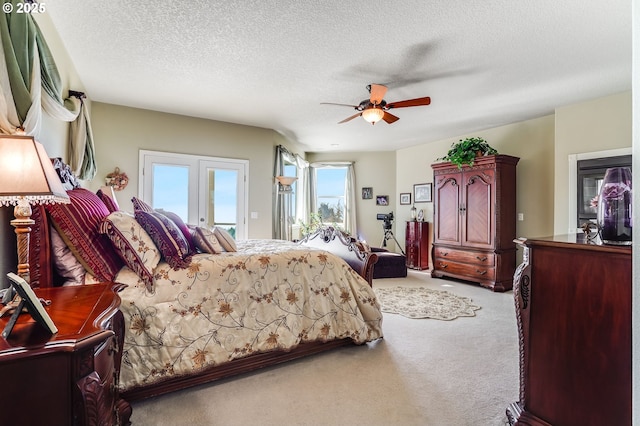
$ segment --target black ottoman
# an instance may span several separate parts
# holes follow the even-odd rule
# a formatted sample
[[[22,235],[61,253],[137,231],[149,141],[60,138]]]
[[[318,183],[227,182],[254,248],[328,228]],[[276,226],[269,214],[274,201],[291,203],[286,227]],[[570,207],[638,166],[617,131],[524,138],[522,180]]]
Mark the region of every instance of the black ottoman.
[[[372,247],[370,252],[374,252],[378,257],[378,261],[374,264],[373,275],[373,279],[382,278],[391,278],[406,277],[407,275],[406,257],[402,254],[391,252],[385,249]]]

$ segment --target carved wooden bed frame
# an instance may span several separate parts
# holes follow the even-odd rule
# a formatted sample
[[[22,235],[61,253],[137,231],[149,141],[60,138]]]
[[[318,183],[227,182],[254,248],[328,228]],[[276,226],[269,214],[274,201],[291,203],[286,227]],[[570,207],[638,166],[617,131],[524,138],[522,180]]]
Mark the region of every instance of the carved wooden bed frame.
[[[146,386],[132,389],[122,393],[121,397],[127,401],[132,401],[147,398],[241,374],[265,367],[278,364],[335,348],[352,344],[351,339],[340,339],[327,342],[316,342],[304,343],[289,351],[277,351],[252,355],[202,370],[196,375],[187,375],[173,378]],[[320,248],[333,253],[342,258],[372,286],[373,267],[377,260],[377,254],[361,251],[354,239],[331,227],[326,227],[306,237],[300,244],[311,247]],[[33,288],[44,288],[54,286],[54,271],[49,230],[49,220],[43,206],[34,206],[32,218],[35,222],[32,228],[30,243],[30,283]],[[124,324],[114,324],[114,330],[124,330]],[[118,336],[121,345],[125,336]]]

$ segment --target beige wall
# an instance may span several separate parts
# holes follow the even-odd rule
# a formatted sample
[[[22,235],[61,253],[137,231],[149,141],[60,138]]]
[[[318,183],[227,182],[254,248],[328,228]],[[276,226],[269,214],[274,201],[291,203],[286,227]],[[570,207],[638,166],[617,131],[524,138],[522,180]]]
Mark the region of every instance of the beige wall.
[[[129,184],[126,189],[116,194],[121,207],[126,210],[132,210],[130,199],[134,196],[138,196],[138,171],[139,149],[249,160],[249,202],[248,211],[257,213],[258,219],[247,218],[249,238],[272,238],[272,198],[273,168],[275,145],[287,143],[280,134],[272,130],[164,113],[94,102],[92,110],[92,116],[98,171],[96,178],[86,186],[96,191],[103,184],[105,176],[117,167],[129,177]]]
[[[353,161],[356,175],[357,225],[357,236],[374,246],[379,246],[384,236],[383,227],[383,222],[376,219],[378,213],[389,214],[392,210],[396,215],[395,206],[395,201],[398,196],[396,192],[395,172],[396,166],[396,153],[392,151],[382,152],[350,152],[328,153],[307,153],[307,160],[311,162],[318,161]],[[376,206],[375,195],[389,195],[390,206]],[[372,187],[374,198],[363,200],[361,196],[361,187]],[[389,247],[394,248],[393,242]],[[398,240],[403,244],[403,240]]]
[[[446,154],[452,143],[469,136],[477,136],[485,138],[499,153],[515,156],[520,158],[517,168],[517,211],[524,214],[524,220],[517,222],[517,236],[537,236],[550,235],[553,230],[553,195],[550,189],[553,188],[554,116],[547,116],[540,118],[477,132],[470,135],[464,135],[397,151],[397,160],[396,179],[398,192],[413,192],[413,185],[420,183],[433,183],[433,174],[430,165]],[[396,225],[398,239],[404,242],[404,222],[410,218],[410,206],[402,206],[396,201],[399,220]],[[425,210],[425,220],[429,222],[433,221],[433,203],[417,203],[415,208]]]
[[[569,195],[569,155],[622,148],[632,148],[632,113],[631,92],[625,92],[585,102],[556,109],[555,150],[554,158],[555,164],[554,201],[554,233],[559,234],[567,233],[573,225],[569,223],[569,200],[573,199]]]

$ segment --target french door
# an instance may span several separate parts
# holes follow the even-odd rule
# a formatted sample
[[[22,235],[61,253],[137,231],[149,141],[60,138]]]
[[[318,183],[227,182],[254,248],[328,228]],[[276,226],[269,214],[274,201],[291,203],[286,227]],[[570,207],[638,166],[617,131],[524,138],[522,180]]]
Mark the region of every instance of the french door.
[[[144,200],[155,209],[162,209],[176,213],[187,223],[207,227],[220,226],[226,229],[237,238],[247,238],[246,220],[248,205],[246,176],[248,172],[248,160],[242,160],[199,156],[141,150],[139,161],[141,174],[139,192]]]

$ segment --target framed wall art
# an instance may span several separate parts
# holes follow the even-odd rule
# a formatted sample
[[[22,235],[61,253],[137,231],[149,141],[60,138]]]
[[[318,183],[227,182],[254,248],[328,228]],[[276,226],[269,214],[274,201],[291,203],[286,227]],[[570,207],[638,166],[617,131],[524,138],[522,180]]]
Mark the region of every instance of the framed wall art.
[[[400,193],[400,204],[403,205],[407,205],[411,204],[411,193]]]
[[[414,184],[414,203],[428,202],[432,202],[432,183],[424,183],[420,184]]]
[[[389,204],[389,196],[387,195],[377,195],[376,198],[376,205],[383,206],[388,206]]]
[[[372,187],[362,187],[362,199],[372,199],[373,197],[373,191]]]

